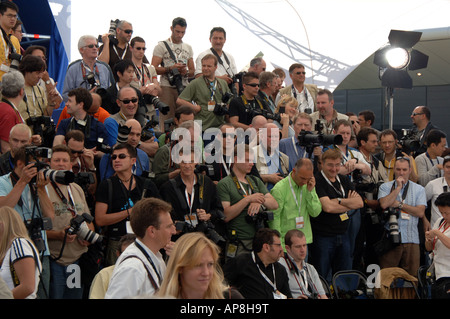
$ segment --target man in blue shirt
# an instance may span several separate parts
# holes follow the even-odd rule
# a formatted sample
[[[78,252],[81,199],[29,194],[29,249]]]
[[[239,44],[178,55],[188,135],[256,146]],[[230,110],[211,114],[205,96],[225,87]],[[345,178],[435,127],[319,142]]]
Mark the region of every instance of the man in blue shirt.
[[[390,211],[397,214],[397,219],[400,243],[380,256],[380,264],[381,268],[396,267],[400,267],[404,269],[411,275],[416,276],[420,263],[420,245],[418,226],[419,219],[424,216],[427,203],[425,190],[422,186],[413,182],[409,179],[412,169],[410,163],[409,157],[401,157],[396,159],[394,166],[395,180],[382,184],[379,188],[378,197],[382,209],[390,209]],[[385,226],[391,228],[394,220],[391,217]],[[390,236],[389,240],[393,239],[394,232],[390,230]]]
[[[82,131],[85,137],[85,147],[88,149],[92,149],[97,146],[98,138],[106,139],[107,135],[104,125],[92,116],[87,113],[92,103],[92,95],[87,89],[81,88],[72,89],[68,94],[68,99],[66,105],[68,114],[72,116],[61,121],[57,129],[53,145],[63,144],[65,134],[69,131],[74,129]]]
[[[85,35],[79,38],[78,48],[82,58],[71,63],[68,67],[64,81],[63,92],[63,101],[67,103],[69,91],[75,88],[82,87],[94,92],[98,88],[106,89],[115,83],[114,77],[111,69],[108,64],[98,60],[98,46],[97,39],[94,37],[89,35]]]

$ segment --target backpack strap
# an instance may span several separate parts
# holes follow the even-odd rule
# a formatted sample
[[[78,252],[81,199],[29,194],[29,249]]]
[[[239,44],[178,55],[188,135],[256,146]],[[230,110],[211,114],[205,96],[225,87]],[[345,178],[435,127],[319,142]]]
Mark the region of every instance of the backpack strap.
[[[136,255],[130,255],[125,257],[124,257],[121,262],[122,262],[127,259],[134,258],[135,258],[139,259],[142,263],[147,273],[149,279],[152,285],[156,292],[159,288],[149,270],[145,264],[143,260]]]

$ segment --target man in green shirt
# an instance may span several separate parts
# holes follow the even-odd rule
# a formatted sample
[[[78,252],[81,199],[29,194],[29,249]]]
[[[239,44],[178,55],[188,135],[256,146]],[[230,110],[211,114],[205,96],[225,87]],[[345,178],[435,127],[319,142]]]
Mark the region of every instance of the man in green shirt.
[[[235,147],[234,156],[234,162],[231,170],[231,174],[219,181],[217,188],[217,193],[222,203],[224,210],[225,220],[229,232],[235,231],[237,237],[239,241],[236,254],[239,255],[240,253],[252,250],[252,241],[257,229],[258,216],[264,220],[262,211],[268,211],[277,209],[278,205],[276,201],[268,191],[263,182],[257,177],[250,175],[253,164],[251,152],[248,145],[239,145]],[[240,157],[245,154],[245,158]],[[241,155],[240,150],[243,150]]]
[[[202,120],[202,132],[213,127],[217,128],[224,123],[224,115],[216,115],[214,109],[217,103],[222,103],[223,96],[227,93],[231,93],[226,81],[215,76],[215,72],[217,68],[217,58],[212,54],[207,54],[201,59],[202,67],[202,76],[201,76],[190,82],[177,99],[177,106],[187,105],[193,107],[195,114],[195,120]]]
[[[284,246],[284,238],[286,233],[290,230],[295,228],[299,229],[305,234],[307,243],[308,244],[312,243],[313,239],[310,221],[310,217],[316,217],[320,214],[322,207],[315,189],[315,179],[313,173],[313,162],[308,158],[301,158],[296,163],[292,171],[287,177],[275,184],[271,191],[272,195],[278,203],[278,209],[274,211],[274,219],[269,222],[270,228],[276,229],[281,233],[282,243]]]

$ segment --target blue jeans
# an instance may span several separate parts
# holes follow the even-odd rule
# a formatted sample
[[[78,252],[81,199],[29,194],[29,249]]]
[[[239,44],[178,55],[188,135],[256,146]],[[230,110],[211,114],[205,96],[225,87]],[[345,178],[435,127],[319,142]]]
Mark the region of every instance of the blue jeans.
[[[63,266],[52,260],[50,262],[51,277],[50,284],[50,299],[82,299],[83,293],[83,287],[77,288],[68,287],[67,282],[68,277],[73,275],[73,271],[67,270],[68,266]],[[78,264],[78,260],[72,264]],[[68,280],[71,281],[71,279]],[[81,279],[80,282],[81,285]]]
[[[360,230],[361,224],[361,214],[359,209],[355,210],[353,210],[348,213],[351,214],[350,219],[349,226],[347,231],[349,238],[350,242],[350,246],[351,256],[355,255],[354,254],[355,246],[356,239]]]
[[[347,232],[343,234],[332,236],[323,236],[314,234],[314,239],[312,244],[309,258],[311,264],[313,264],[320,275],[330,283],[331,283],[333,274],[339,271],[352,269],[352,255],[350,241]]]

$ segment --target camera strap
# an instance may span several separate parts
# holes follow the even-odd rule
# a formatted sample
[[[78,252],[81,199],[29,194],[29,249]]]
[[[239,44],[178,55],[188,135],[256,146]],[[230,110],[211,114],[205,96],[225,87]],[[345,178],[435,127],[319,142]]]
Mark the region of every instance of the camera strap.
[[[247,192],[241,183],[237,178],[232,169],[230,172],[233,180],[236,186],[238,191],[241,196],[245,197],[252,194],[255,190],[254,186],[252,184],[248,175],[245,176],[249,186],[248,193]]]
[[[227,56],[223,50],[222,52],[224,57],[227,64],[227,67],[225,67],[223,62],[221,58],[218,54],[215,49],[211,47],[210,50],[217,58],[220,65],[221,64],[222,66],[225,70],[228,76],[232,77],[233,76],[232,72],[231,74],[227,71],[230,70],[230,62]]]
[[[145,249],[136,241],[135,242],[135,246],[142,252],[149,262],[154,270],[158,278],[159,283],[160,285],[162,281],[162,277],[154,263],[151,257]]]
[[[170,56],[176,65],[177,61],[177,60],[172,50],[166,41],[163,41],[163,42],[166,47],[167,51],[168,51]]]
[[[140,64],[143,66],[140,68],[133,63],[135,68],[135,73],[138,80],[141,84],[141,86],[145,86],[145,74],[147,74],[147,76],[150,80],[151,79],[151,75],[149,70],[147,66],[144,63]],[[144,71],[145,69],[145,73]],[[141,78],[142,76],[142,80]]]
[[[290,255],[285,252],[284,256],[283,256],[290,271],[293,275],[299,287],[302,294],[305,295],[310,295],[310,293],[314,292],[318,294],[318,291],[312,280],[307,268],[306,263],[300,271],[296,264],[292,259]],[[298,277],[299,277],[302,283],[299,282]]]
[[[81,130],[84,134],[85,135],[85,139],[89,139],[90,138],[91,120],[92,119],[90,115],[88,114],[87,113],[85,120],[84,118],[84,122],[87,124],[83,125],[79,124],[78,121],[73,116],[69,124],[68,131],[77,129],[80,130],[80,126],[82,128]],[[77,124],[77,127],[74,125]]]
[[[246,109],[250,109],[251,110],[255,109],[254,104],[253,102],[252,105],[254,107],[249,107],[250,104],[244,95],[241,95],[241,98],[243,102]],[[255,101],[259,106],[261,110],[264,110],[262,103],[255,97],[253,101]]]
[[[87,80],[87,75],[86,70],[90,72],[91,73],[95,73],[93,74],[97,75],[98,80],[95,81],[99,84],[100,74],[98,67],[96,63],[94,65],[94,71],[93,71],[85,64],[83,60],[81,60],[80,66],[81,64],[82,77],[84,81],[82,82],[86,82]]]
[[[11,182],[13,187],[14,187],[19,179],[19,177],[13,170],[10,175]],[[22,208],[23,208],[23,201],[21,196],[18,201],[18,205]]]
[[[16,50],[10,39],[10,36],[12,35],[8,35],[5,30],[1,27],[0,27],[2,34],[2,39],[4,44],[5,50],[5,61],[8,60],[8,56],[6,53],[8,50],[8,46],[9,48],[9,52],[12,53],[16,53]]]
[[[74,200],[71,192],[70,185],[67,185],[68,195],[69,196],[69,201],[67,200],[63,193],[56,183],[53,181],[51,181],[51,184],[58,196],[61,200],[67,207],[67,210],[72,213],[72,217],[75,217],[77,214]],[[73,209],[70,209],[69,206],[69,202],[70,200],[70,205],[71,205]]]

